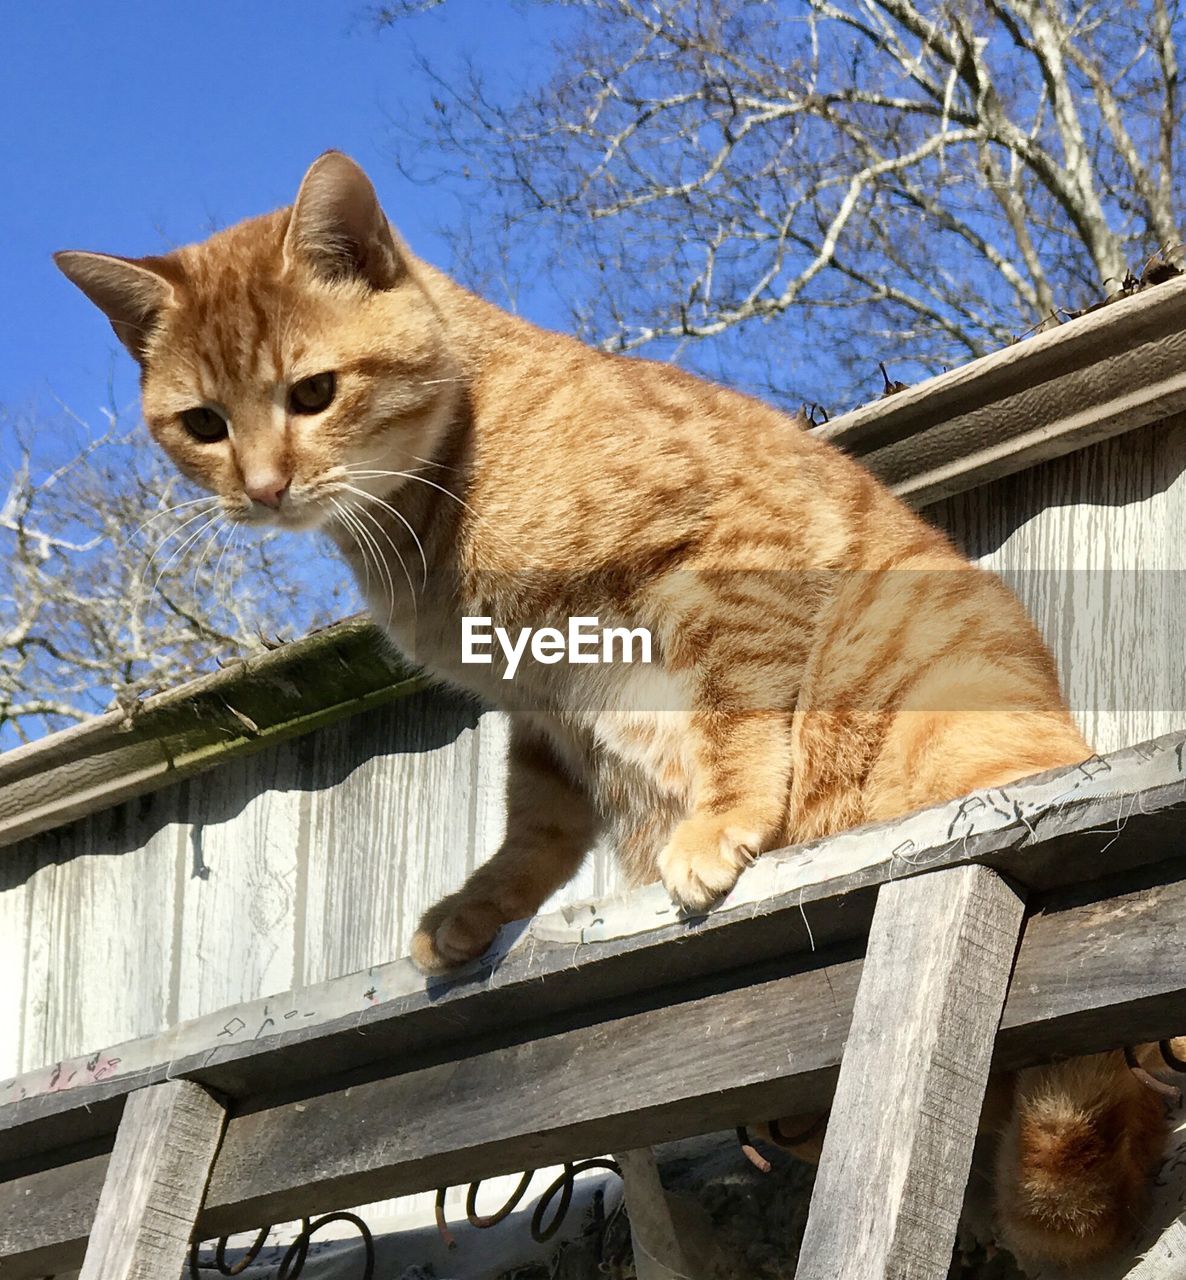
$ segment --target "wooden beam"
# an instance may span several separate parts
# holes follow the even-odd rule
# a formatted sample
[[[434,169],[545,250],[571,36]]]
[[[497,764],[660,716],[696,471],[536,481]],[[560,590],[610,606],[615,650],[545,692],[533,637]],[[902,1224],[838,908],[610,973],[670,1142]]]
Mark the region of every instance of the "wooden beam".
[[[144,700],[133,717],[114,711],[0,755],[0,846],[5,846],[200,773],[229,761],[425,688],[428,682],[399,657],[368,618],[358,616]]]
[[[487,1176],[828,1106],[862,970],[857,958],[821,963],[779,976],[730,975],[732,988],[692,997],[674,991],[645,1010],[377,1080],[322,1081],[306,1094],[240,1106],[230,1119],[198,1227],[205,1236]],[[1103,903],[1057,904],[1027,921],[993,1067],[1012,1069],[1071,1052],[1091,1052],[1181,1033],[1186,1000],[1186,881],[1120,891]],[[31,1169],[0,1184],[0,1252],[5,1280],[27,1280],[79,1264],[106,1160],[90,1154],[62,1167]]]
[[[227,1118],[223,1105],[199,1085],[178,1079],[131,1094],[124,1111],[92,1225],[79,1280],[160,1280],[181,1275]]]
[[[836,418],[815,432],[858,458],[902,498],[917,508],[1124,432],[1181,414],[1186,404],[1186,280],[1179,279],[1136,294]]]
[[[763,857],[747,870],[729,897],[704,919],[681,919],[661,886],[649,886],[617,900],[573,906],[504,928],[490,953],[454,978],[427,982],[407,960],[218,1012],[155,1036],[0,1081],[0,1160],[112,1132],[123,1094],[170,1076],[191,1076],[234,1098],[392,1060],[410,1066],[486,1035],[555,1016],[596,1017],[613,1002],[645,1002],[653,991],[865,937],[880,885],[947,867],[983,862],[1035,890],[1084,881],[1180,854],[1186,818],[1186,734],[1182,733],[883,824]]]
[[[948,1274],[997,1030],[1022,922],[1023,899],[994,872],[984,867],[962,867],[883,887],[879,898],[800,1253],[796,1280],[943,1280]]]

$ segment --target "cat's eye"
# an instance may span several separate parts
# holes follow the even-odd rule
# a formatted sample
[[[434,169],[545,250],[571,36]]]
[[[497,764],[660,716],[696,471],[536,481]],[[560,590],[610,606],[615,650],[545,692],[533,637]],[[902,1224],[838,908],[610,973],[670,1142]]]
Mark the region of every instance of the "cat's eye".
[[[225,438],[228,433],[228,425],[226,419],[214,409],[203,406],[184,411],[180,416],[182,423],[189,434],[195,439],[204,443],[214,442]]]
[[[303,379],[292,386],[289,391],[288,400],[290,412],[301,414],[312,414],[319,413],[326,409],[333,400],[335,391],[335,375],[331,372],[324,372]]]

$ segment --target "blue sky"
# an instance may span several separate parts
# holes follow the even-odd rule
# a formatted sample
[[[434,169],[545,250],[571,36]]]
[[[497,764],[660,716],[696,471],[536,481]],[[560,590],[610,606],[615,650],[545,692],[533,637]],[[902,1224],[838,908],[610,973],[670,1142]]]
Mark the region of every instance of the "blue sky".
[[[0,248],[5,256],[0,311],[0,502],[18,457],[17,431],[31,441],[35,478],[75,454],[83,439],[106,429],[105,408],[116,408],[124,427],[139,421],[137,372],[101,314],[55,269],[50,254],[61,248],[83,248],[137,256],[205,237],[212,229],[290,202],[309,163],[329,146],[346,150],[369,170],[387,210],[417,253],[449,269],[447,230],[461,222],[460,198],[444,185],[410,181],[397,168],[396,153],[430,171],[456,162],[415,149],[435,86],[418,68],[418,55],[447,72],[468,58],[508,90],[524,75],[537,75],[567,14],[552,5],[521,5],[515,0],[455,0],[409,23],[380,31],[369,11],[372,0],[109,0],[5,5],[5,66],[0,81]],[[291,572],[316,585],[345,582],[341,564],[303,539]],[[309,619],[280,617],[269,630],[291,636],[305,629]],[[11,726],[0,726],[0,751],[16,742]],[[97,682],[96,709],[106,705],[111,689]],[[310,616],[322,613],[320,592],[311,592]]]
[[[6,70],[0,81],[0,151],[5,193],[0,202],[0,242],[4,255],[5,304],[0,307],[0,405],[13,413],[55,416],[58,400],[96,424],[111,387],[116,405],[135,408],[135,371],[102,318],[54,268],[49,255],[58,248],[86,248],[137,255],[202,237],[212,229],[290,201],[307,163],[328,146],[347,150],[369,170],[391,215],[417,252],[447,267],[449,254],[439,232],[457,217],[455,198],[438,188],[410,183],[391,160],[400,120],[412,127],[431,97],[431,87],[414,67],[416,48],[438,61],[474,53],[485,67],[513,79],[525,58],[525,38],[546,50],[558,18],[550,6],[532,6],[530,18],[500,0],[452,0],[440,11],[395,29],[376,30],[364,0],[201,0],[191,6],[159,0],[66,1],[5,6]],[[0,474],[12,460],[0,438]]]

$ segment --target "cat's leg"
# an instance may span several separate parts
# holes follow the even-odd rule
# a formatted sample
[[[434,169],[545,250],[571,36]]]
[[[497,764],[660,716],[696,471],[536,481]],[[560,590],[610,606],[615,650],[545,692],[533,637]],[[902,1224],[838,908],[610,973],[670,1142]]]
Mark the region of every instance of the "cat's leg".
[[[471,875],[462,888],[426,911],[410,946],[412,959],[425,974],[439,974],[482,954],[504,924],[531,916],[552,893],[573,877],[596,838],[598,823],[589,799],[566,777],[545,738],[517,723],[512,724],[507,790],[507,834],[497,853]]]
[[[695,767],[691,813],[676,828],[657,858],[658,871],[668,892],[679,905],[690,910],[704,910],[732,887],[743,869],[758,855],[776,846],[784,832],[791,775],[790,715],[776,710],[728,714],[698,709],[693,715],[689,730]]]
[[[998,1149],[996,1187],[998,1224],[1003,1242],[1022,1260],[1050,1262],[1068,1266],[1111,1253],[1123,1245],[1138,1227],[1152,1177],[1164,1153],[1168,1131],[1163,1098],[1129,1068],[1122,1053],[1112,1052],[1018,1073],[1013,1109]],[[1158,1066],[1157,1047],[1150,1044],[1137,1053],[1142,1065],[1152,1071]],[[1186,1052],[1186,1039],[1174,1043]]]

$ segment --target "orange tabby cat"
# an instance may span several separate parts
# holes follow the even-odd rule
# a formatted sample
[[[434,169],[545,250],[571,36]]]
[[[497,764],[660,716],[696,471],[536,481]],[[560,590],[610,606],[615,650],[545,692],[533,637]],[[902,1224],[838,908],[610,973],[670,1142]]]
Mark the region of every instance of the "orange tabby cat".
[[[364,174],[347,157],[329,152],[310,168],[294,204],[163,256],[130,260],[77,251],[57,255],[58,266],[101,308],[142,368],[143,409],[152,433],[186,475],[219,497],[231,520],[327,531],[360,578],[375,618],[416,662],[512,711],[507,837],[496,855],[422,919],[412,952],[423,971],[436,974],[482,953],[503,923],[527,916],[574,874],[596,837],[607,833],[633,883],[661,879],[677,903],[706,909],[760,852],[919,808],[1090,756],[1062,701],[1052,658],[1016,600],[995,577],[974,567],[858,465],[771,407],[660,364],[603,355],[484,303],[411,254],[391,229]],[[1164,1141],[1157,1097],[1135,1086],[1116,1054],[1023,1076],[1001,1162],[999,1200],[1007,1237],[1030,1252],[1067,1261],[1108,1250],[1121,1239]],[[505,665],[461,662],[461,617],[484,617],[512,633],[581,615],[651,631],[653,663],[568,664],[525,656],[510,682]]]

